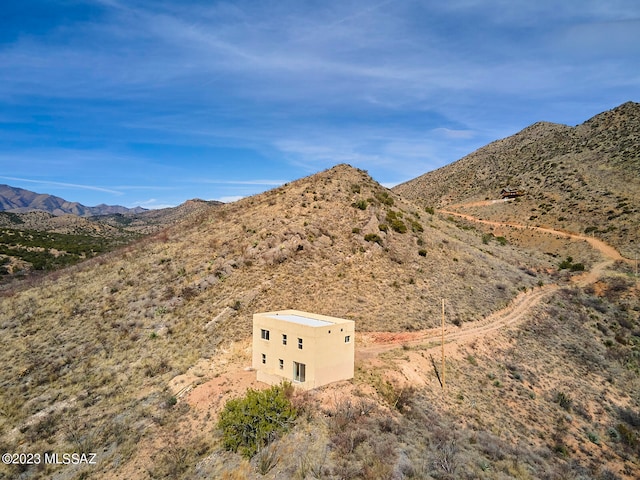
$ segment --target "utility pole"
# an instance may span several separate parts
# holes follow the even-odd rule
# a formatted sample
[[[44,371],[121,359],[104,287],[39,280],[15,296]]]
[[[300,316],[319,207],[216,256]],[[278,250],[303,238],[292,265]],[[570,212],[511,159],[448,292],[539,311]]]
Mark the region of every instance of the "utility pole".
[[[442,362],[442,388],[444,391],[445,385],[445,364],[444,341],[444,337],[445,315],[445,301],[443,297],[442,300],[442,336],[441,340]]]

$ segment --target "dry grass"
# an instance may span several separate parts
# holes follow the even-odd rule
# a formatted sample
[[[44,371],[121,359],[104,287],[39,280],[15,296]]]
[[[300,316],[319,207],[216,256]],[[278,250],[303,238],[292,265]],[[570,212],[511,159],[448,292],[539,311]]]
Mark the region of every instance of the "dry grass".
[[[0,331],[5,347],[0,352],[3,370],[0,376],[0,446],[5,451],[73,451],[92,448],[99,452],[99,465],[93,469],[64,470],[65,475],[92,478],[204,477],[247,478],[259,467],[218,451],[211,415],[190,407],[167,388],[171,380],[205,357],[220,371],[225,371],[222,352],[232,341],[247,341],[253,311],[293,308],[356,319],[359,331],[405,331],[434,326],[439,320],[440,299],[445,296],[453,307],[450,320],[463,322],[481,318],[507,304],[521,288],[551,281],[558,260],[537,250],[482,241],[482,231],[429,214],[381,187],[361,171],[341,166],[257,196],[199,213],[180,224],[127,247],[7,291],[0,300]],[[302,426],[280,440],[277,452],[262,459],[264,471],[276,456],[281,458],[268,474],[280,472],[288,478],[381,478],[388,476],[411,478],[482,475],[476,447],[470,448],[471,429],[452,436],[453,417],[446,413],[452,406],[433,402],[426,379],[416,409],[403,397],[403,409],[389,407],[406,361],[421,352],[409,350],[396,359],[388,358],[375,382],[363,374],[351,385],[376,401],[371,413],[353,420],[348,435],[340,435],[331,422],[310,412]],[[626,300],[629,287],[611,283],[598,287],[618,303]],[[618,365],[634,345],[617,342],[615,347],[605,365]],[[26,468],[26,478],[50,478],[53,470],[62,473],[64,467]],[[497,348],[495,357],[476,355],[482,368],[494,369],[504,354]],[[401,218],[408,231],[380,230],[381,222]],[[543,345],[532,345],[532,366],[547,359]],[[507,442],[487,421],[474,427]],[[483,384],[487,405],[501,391]],[[19,473],[15,467],[1,467],[0,474],[11,478]],[[382,244],[364,240],[366,234],[376,232]],[[290,455],[281,452],[297,452],[305,444],[307,455]],[[522,468],[505,462],[501,472]],[[340,403],[329,404],[332,412],[343,408]],[[623,338],[633,343],[633,328]],[[471,423],[474,411],[465,411]]]

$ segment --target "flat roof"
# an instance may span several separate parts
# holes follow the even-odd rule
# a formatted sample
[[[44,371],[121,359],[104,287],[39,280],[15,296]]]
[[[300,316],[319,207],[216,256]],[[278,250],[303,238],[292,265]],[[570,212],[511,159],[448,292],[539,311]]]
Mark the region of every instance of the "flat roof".
[[[271,318],[285,320],[291,322],[313,327],[319,327],[331,325],[335,324],[329,321],[321,320],[300,315],[292,314],[269,314],[264,316]]]

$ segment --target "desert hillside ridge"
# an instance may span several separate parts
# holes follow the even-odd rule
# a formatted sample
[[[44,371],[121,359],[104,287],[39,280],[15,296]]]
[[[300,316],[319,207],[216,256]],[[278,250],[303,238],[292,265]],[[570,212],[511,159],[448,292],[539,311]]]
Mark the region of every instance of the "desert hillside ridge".
[[[489,220],[520,223],[594,235],[617,247],[628,258],[634,258],[640,247],[637,226],[640,220],[640,103],[628,102],[609,111],[601,113],[575,127],[544,122],[535,123],[512,136],[491,143],[457,161],[395,187],[394,191],[424,206],[453,210],[459,204],[469,214]],[[493,202],[503,189],[521,190],[524,195],[508,202]]]
[[[4,451],[94,449],[99,452],[98,467],[66,469],[59,466],[19,468],[0,466],[2,474],[30,478],[254,478],[304,478],[313,475],[326,478],[561,478],[579,474],[599,478],[637,478],[638,464],[636,417],[640,414],[636,336],[638,297],[630,265],[612,261],[586,242],[543,232],[505,227],[486,233],[482,224],[427,209],[379,185],[365,172],[346,165],[339,166],[228,205],[209,205],[184,220],[126,246],[3,292],[0,298],[0,332],[6,347],[0,354],[5,368],[0,375],[0,446]],[[359,357],[355,379],[292,398],[300,412],[295,426],[250,460],[223,449],[216,421],[227,399],[244,395],[248,386],[261,389],[248,367],[252,313],[289,308],[356,320],[356,348],[372,348]],[[524,306],[516,321],[505,320],[497,330],[486,329],[460,343],[451,336],[447,354],[447,395],[442,395],[430,357],[433,339],[421,335],[440,324],[441,299],[446,297],[448,332],[468,332],[517,306]],[[396,335],[396,347],[375,351],[383,333]],[[596,281],[580,282],[581,274],[596,270]]]
[[[203,210],[221,204],[220,202],[192,199],[176,207],[147,211],[140,213],[118,213],[85,217],[70,214],[58,215],[38,210],[25,213],[0,212],[0,289],[5,288],[8,283],[27,280],[36,274],[61,268],[135,241],[143,236],[159,231],[174,223],[185,220]]]

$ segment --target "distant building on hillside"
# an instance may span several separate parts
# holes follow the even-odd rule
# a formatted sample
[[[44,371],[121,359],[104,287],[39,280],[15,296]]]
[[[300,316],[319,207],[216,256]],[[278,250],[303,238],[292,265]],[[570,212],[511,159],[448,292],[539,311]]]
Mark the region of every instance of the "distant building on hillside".
[[[283,380],[291,381],[294,385],[307,390],[319,387],[334,382],[354,378],[354,343],[355,325],[354,321],[294,310],[275,311],[253,314],[253,343],[252,364],[257,373],[257,380],[271,385],[279,383]]]
[[[501,198],[505,199],[506,198],[514,198],[518,197],[523,196],[525,195],[524,191],[520,190],[508,189],[502,189],[501,192]]]

